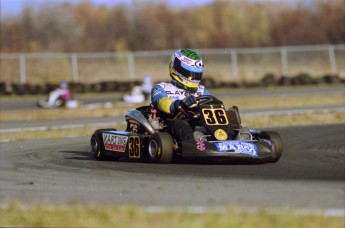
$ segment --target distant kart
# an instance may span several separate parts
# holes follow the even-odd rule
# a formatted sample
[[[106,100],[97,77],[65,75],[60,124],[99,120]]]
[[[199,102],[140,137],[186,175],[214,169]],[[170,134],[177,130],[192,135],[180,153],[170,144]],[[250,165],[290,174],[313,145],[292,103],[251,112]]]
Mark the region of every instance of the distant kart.
[[[280,159],[283,149],[283,143],[279,134],[274,131],[262,131],[242,128],[238,108],[234,106],[225,110],[224,103],[213,96],[202,96],[197,98],[198,103],[197,106],[192,108],[180,107],[180,111],[174,116],[168,116],[158,112],[151,106],[144,106],[128,111],[125,116],[127,123],[127,127],[124,131],[113,129],[100,129],[95,131],[90,139],[92,156],[98,160],[102,160],[111,157],[116,160],[123,157],[136,160],[160,163],[169,163],[177,159],[189,159],[227,161],[242,159],[247,160],[247,159],[261,162],[276,162]],[[166,121],[173,121],[178,118],[182,118],[187,120],[203,134],[195,135],[195,139],[185,140],[179,144],[166,130]],[[232,129],[233,129],[236,135],[231,135]]]
[[[66,89],[56,89],[49,93],[49,95],[46,99],[42,99],[37,101],[37,107],[43,108],[50,109],[61,107],[71,108],[75,108],[79,106],[79,102],[76,100],[72,100],[71,98],[72,96],[70,91]]]

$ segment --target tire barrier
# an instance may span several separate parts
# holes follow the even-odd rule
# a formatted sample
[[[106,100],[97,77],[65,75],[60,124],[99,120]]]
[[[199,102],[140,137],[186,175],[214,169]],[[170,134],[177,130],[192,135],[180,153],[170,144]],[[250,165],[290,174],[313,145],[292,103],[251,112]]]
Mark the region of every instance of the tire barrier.
[[[325,75],[319,78],[313,77],[305,73],[302,73],[295,76],[282,76],[278,78],[273,74],[266,74],[261,80],[254,82],[229,82],[219,81],[210,76],[206,77],[202,80],[202,84],[209,88],[244,88],[282,86],[297,86],[308,85],[331,84],[345,84],[345,78],[342,78],[337,75]],[[91,83],[70,82],[69,85],[73,93],[87,93],[121,92],[129,92],[133,86],[142,84],[142,81],[101,81],[103,82]],[[49,83],[40,85],[34,84],[25,84],[4,82],[0,82],[0,95],[30,95],[47,94],[51,91],[59,86],[59,84]]]

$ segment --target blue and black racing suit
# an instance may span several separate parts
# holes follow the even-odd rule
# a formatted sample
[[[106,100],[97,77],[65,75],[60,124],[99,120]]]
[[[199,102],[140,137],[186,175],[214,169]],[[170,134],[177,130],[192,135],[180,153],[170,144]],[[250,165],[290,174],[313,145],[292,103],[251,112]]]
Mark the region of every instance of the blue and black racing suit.
[[[209,91],[203,86],[199,84],[197,91],[194,93],[190,93],[185,90],[180,88],[175,85],[173,81],[169,83],[164,82],[154,85],[152,89],[151,96],[151,100],[154,107],[160,111],[166,114],[174,114],[178,111],[178,107],[181,101],[191,95],[198,97],[204,95],[210,95]],[[180,119],[173,121],[167,122],[168,132],[179,142],[180,142],[186,139],[193,139],[193,129],[187,121]]]

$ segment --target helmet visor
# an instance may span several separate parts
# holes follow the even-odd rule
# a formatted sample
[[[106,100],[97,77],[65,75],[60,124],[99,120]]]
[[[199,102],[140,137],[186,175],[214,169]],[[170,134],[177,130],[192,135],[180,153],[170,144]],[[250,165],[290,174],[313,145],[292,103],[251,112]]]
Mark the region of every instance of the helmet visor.
[[[177,72],[181,75],[189,80],[201,80],[202,78],[202,68],[197,70],[200,72],[193,71],[186,68],[182,66],[182,65],[181,61],[177,58],[175,56],[174,64],[173,68],[174,68],[176,72]],[[191,68],[190,66],[189,68]]]

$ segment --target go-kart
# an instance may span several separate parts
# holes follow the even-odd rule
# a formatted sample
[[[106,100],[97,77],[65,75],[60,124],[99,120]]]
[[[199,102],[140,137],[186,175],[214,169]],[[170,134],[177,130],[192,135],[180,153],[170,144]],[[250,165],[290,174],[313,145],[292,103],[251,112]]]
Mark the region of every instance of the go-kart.
[[[73,100],[72,97],[70,90],[66,89],[56,89],[50,92],[48,97],[37,101],[37,107],[49,109],[60,108],[58,107],[73,108],[77,108],[79,104],[78,100]]]
[[[262,131],[242,128],[238,107],[234,106],[226,109],[222,101],[213,96],[208,95],[197,97],[197,105],[194,107],[180,107],[179,112],[172,116],[167,115],[159,112],[151,106],[143,106],[136,109],[129,110],[125,116],[127,126],[125,130],[107,129],[101,129],[97,130],[93,133],[90,141],[91,147],[91,153],[94,158],[98,160],[102,160],[111,157],[116,160],[123,157],[142,161],[146,161],[160,163],[169,163],[177,159],[183,159],[230,160],[247,159],[262,162],[276,162],[280,159],[283,149],[283,144],[280,135],[274,131]],[[196,128],[199,133],[194,135],[197,138],[185,140],[178,142],[167,132],[167,121],[174,121],[179,118],[187,120]]]

